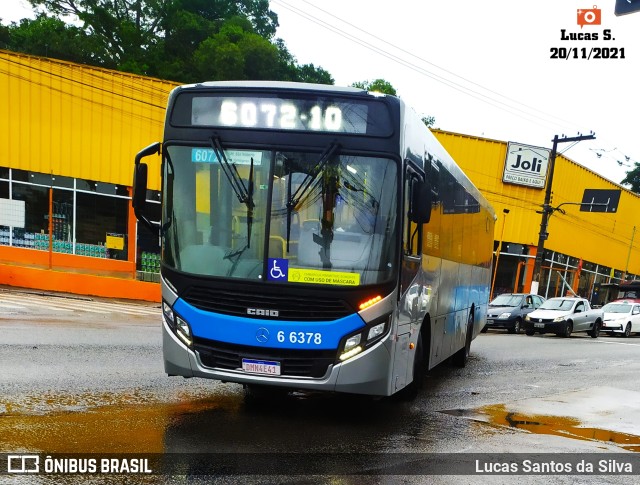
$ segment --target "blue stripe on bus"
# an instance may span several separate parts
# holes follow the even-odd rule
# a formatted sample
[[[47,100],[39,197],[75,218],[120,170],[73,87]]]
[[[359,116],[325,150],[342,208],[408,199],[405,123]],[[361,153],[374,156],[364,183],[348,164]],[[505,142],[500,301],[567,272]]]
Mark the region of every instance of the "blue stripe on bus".
[[[344,336],[364,327],[365,323],[357,313],[332,321],[323,322],[263,320],[236,316],[232,316],[203,311],[187,303],[179,298],[174,305],[174,310],[189,323],[192,333],[196,337],[235,344],[269,348],[320,350],[337,349],[340,341]]]

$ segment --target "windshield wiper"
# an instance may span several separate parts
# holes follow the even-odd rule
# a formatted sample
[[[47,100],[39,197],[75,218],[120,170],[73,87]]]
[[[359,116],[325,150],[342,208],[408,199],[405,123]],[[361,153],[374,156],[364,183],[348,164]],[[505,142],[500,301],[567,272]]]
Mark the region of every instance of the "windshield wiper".
[[[250,247],[251,232],[253,220],[253,211],[255,204],[253,199],[254,191],[254,164],[253,157],[251,157],[250,171],[249,175],[248,188],[245,185],[237,169],[235,163],[229,163],[224,152],[219,136],[215,134],[210,138],[211,145],[227,179],[240,203],[245,204],[247,208],[247,248]]]
[[[289,252],[292,214],[293,210],[307,194],[318,174],[322,171],[329,160],[339,149],[338,143],[332,142],[324,150],[315,166],[305,177],[302,183],[292,195],[291,190],[292,178],[293,172],[289,172],[288,191],[287,196],[288,198],[286,206],[287,210],[286,245],[287,254]]]

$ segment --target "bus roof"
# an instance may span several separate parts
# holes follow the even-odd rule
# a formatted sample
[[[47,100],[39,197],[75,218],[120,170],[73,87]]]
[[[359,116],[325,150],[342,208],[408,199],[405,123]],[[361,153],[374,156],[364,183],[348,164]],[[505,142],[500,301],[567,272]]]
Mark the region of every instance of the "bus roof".
[[[286,89],[304,91],[319,91],[349,94],[366,94],[369,92],[361,88],[350,87],[320,84],[283,81],[257,81],[247,80],[245,81],[213,81],[183,85],[177,87],[176,90],[196,88],[211,88],[254,89]],[[378,95],[385,96],[383,93],[375,93]]]

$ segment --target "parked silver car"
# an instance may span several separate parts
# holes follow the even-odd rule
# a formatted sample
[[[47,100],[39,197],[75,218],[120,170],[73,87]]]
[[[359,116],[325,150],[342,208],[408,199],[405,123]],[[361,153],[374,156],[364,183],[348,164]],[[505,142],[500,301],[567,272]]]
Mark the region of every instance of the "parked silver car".
[[[520,333],[523,321],[526,315],[539,307],[545,300],[543,297],[534,294],[526,293],[505,293],[498,296],[489,303],[487,314],[487,323],[481,332],[485,332],[490,328],[496,328],[507,329],[509,333]]]

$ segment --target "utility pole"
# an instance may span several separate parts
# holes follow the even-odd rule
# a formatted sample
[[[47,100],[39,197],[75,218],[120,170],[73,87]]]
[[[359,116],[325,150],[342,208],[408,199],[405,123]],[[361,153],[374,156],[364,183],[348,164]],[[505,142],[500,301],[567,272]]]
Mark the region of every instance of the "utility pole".
[[[595,139],[595,135],[592,133],[589,135],[580,135],[576,137],[565,137],[559,138],[557,134],[554,136],[552,149],[549,157],[548,176],[544,202],[542,210],[542,218],[540,228],[539,237],[533,275],[533,283],[539,285],[541,274],[541,268],[544,256],[544,247],[545,241],[548,237],[548,220],[554,209],[551,206],[552,183],[553,181],[555,160],[557,153],[557,147],[559,143],[576,142]]]
[[[623,281],[626,280],[626,276],[627,276],[630,258],[631,254],[636,230],[636,226],[633,226],[633,230],[627,258],[624,275],[622,279]]]

